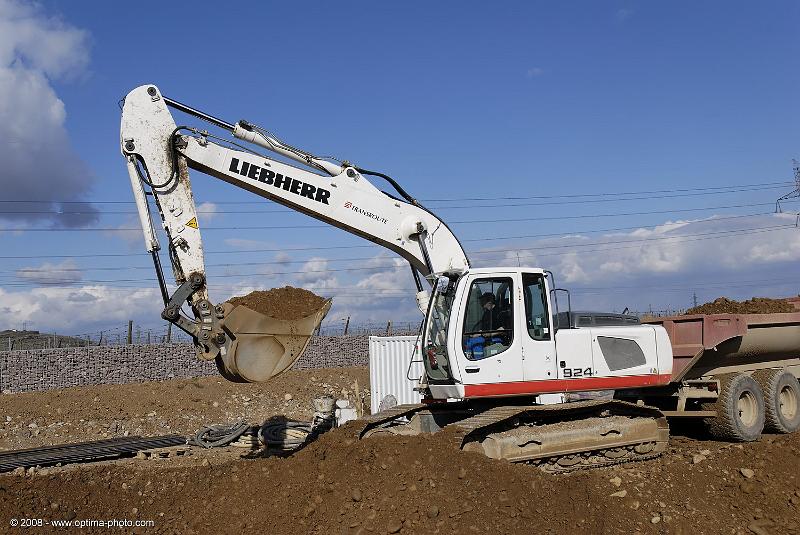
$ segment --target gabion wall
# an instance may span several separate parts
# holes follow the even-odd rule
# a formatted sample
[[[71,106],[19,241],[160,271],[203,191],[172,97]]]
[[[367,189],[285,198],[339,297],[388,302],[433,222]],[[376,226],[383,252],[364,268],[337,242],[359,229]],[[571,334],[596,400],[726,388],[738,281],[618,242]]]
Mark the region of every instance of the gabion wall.
[[[212,375],[217,374],[215,363],[198,360],[191,344],[152,344],[148,345],[104,346],[0,352],[0,392],[5,393],[36,391],[95,384],[116,384]],[[304,354],[293,367],[304,368],[368,366],[368,335],[349,335],[345,336],[318,336],[313,338]]]

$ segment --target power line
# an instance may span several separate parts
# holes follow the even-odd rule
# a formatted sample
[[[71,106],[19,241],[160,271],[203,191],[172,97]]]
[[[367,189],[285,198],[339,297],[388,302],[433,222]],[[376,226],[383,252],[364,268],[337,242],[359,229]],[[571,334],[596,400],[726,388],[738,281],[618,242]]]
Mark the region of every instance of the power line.
[[[726,288],[770,286],[796,283],[796,278],[779,278],[777,279],[761,279],[725,282],[715,281],[690,281],[687,286],[657,285],[649,282],[640,286],[630,285],[598,286],[586,287],[578,285],[572,286],[571,291],[577,294],[583,293],[592,294],[614,291],[652,289],[662,291],[674,291],[687,292],[697,287],[708,288]],[[353,286],[343,286],[335,288],[321,287],[304,287],[308,290],[330,295],[334,298],[341,297],[383,297],[385,293],[389,297],[413,299],[416,289],[411,287],[392,289],[369,289]],[[130,286],[103,288],[103,292],[129,292],[129,290],[150,290],[155,293],[159,290],[154,287]],[[240,288],[244,285],[220,285],[211,287],[212,290],[219,291],[225,289],[234,290]],[[74,287],[63,287],[63,289],[74,289]]]
[[[694,280],[690,286],[671,286],[653,285],[649,283],[638,286],[632,285],[626,285],[604,286],[595,287],[581,286],[577,288],[579,291],[589,290],[593,291],[598,290],[624,290],[629,289],[636,290],[640,290],[644,288],[651,288],[663,291],[669,290],[682,291],[686,291],[698,286],[704,289],[711,288],[726,288],[738,286],[747,286],[760,285],[766,283],[797,283],[797,278],[791,278],[763,279],[739,280],[731,282],[709,281],[699,282]]]
[[[629,194],[602,194],[605,198],[540,202],[542,201],[520,203],[508,202],[501,204],[480,204],[436,207],[437,210],[460,210],[474,208],[502,208],[532,206],[543,206],[634,201],[713,195],[781,189],[785,188],[787,183],[782,183],[777,186],[753,187],[720,191],[709,191],[663,195],[656,195],[629,197],[622,197]],[[107,215],[137,215],[138,211],[130,210],[116,211],[108,210],[69,211],[57,210],[27,210],[23,211],[13,210],[11,211],[0,211],[2,215],[94,215],[98,214]],[[197,210],[196,213],[213,215],[222,214],[264,214],[268,213],[301,214],[289,208],[254,210]],[[506,199],[513,200],[529,199],[538,197],[512,197],[510,198],[455,199],[439,199],[435,202],[469,202]],[[269,201],[243,201],[228,204],[262,204]],[[133,204],[126,200],[119,203]],[[223,203],[217,202],[212,202],[216,205]],[[22,201],[32,203],[37,201]],[[551,197],[540,197],[546,199]]]
[[[595,229],[575,230],[567,232],[536,234],[531,235],[499,236],[480,238],[466,239],[460,240],[464,242],[489,241],[532,238],[540,238],[566,236],[581,234],[606,233],[635,230],[649,230],[650,226],[640,226],[619,227],[602,229]],[[761,212],[757,213],[719,217],[715,217],[698,220],[669,222],[653,226],[652,229],[670,227],[702,224],[756,217],[765,215],[772,216],[775,212]]]
[[[713,239],[722,239],[739,236],[745,234],[755,234],[796,228],[792,225],[772,228],[757,229],[749,232],[742,231],[738,232],[727,231],[727,234],[719,235],[726,231],[693,235],[653,238],[629,241],[611,242],[609,243],[626,243],[662,240],[675,240],[664,245],[671,246],[675,244]],[[232,278],[261,276],[268,277],[283,275],[341,272],[377,271],[389,268],[402,268],[393,263],[390,265],[386,265],[366,267],[346,268],[259,273],[231,274],[215,274],[214,278]],[[54,279],[45,284],[40,283],[44,287],[55,285],[59,283],[82,284],[90,283],[105,284],[123,282],[146,282],[152,279],[116,279],[106,280],[88,279],[79,281]],[[602,252],[640,247],[639,245],[620,247],[604,247],[600,249],[581,251],[582,253],[589,252]],[[515,251],[553,249],[557,249],[570,246],[542,246],[538,247],[510,249]],[[510,250],[476,251],[470,254],[491,254],[504,253]],[[543,257],[565,254],[562,252],[555,253],[536,253],[535,257]],[[604,243],[595,243],[593,244],[577,244],[571,247],[606,245]],[[4,286],[11,286],[30,285],[30,283],[5,283]],[[679,239],[690,237],[693,239]]]
[[[226,254],[224,255],[237,254],[286,252],[309,251],[318,251],[348,249],[373,248],[375,244],[363,244],[361,245],[339,246],[290,247],[232,250],[204,251],[204,255]],[[10,255],[0,256],[0,259],[34,259],[57,258],[91,258],[145,256],[150,257],[148,253],[139,252],[135,253],[104,253],[57,255]],[[666,223],[658,225],[656,227],[678,226],[689,224],[695,225],[729,220],[763,216],[772,216],[775,212],[758,212],[760,213],[743,214],[731,216],[717,217],[691,221]],[[551,233],[547,234],[521,235],[517,236],[498,236],[482,238],[465,239],[461,242],[499,240],[559,236],[565,235],[565,233]],[[602,229],[587,229],[570,231],[566,234],[582,234],[611,232],[649,228],[641,226],[621,227]]]
[[[643,190],[624,192],[608,192],[572,194],[526,196],[501,197],[459,198],[452,197],[448,200],[453,202],[475,200],[483,201],[488,200],[533,199],[578,198],[610,196],[692,192],[713,191],[768,186],[783,186],[795,184],[790,180],[730,185],[724,186],[714,186],[698,188],[679,188],[656,190]],[[112,200],[108,201],[98,200],[85,200],[81,201],[71,200],[42,200],[20,199],[1,199],[0,203],[43,203],[74,204],[125,204],[134,205],[135,201],[126,201]],[[264,201],[220,201],[213,204],[256,204]],[[445,201],[440,198],[420,199],[425,202],[438,201]]]
[[[777,181],[775,182],[769,182],[750,184],[743,184],[727,186],[722,186],[698,188],[687,188],[656,190],[624,192],[607,192],[584,194],[551,195],[543,196],[519,196],[464,198],[450,198],[451,202],[472,201],[501,200],[536,199],[571,198],[600,197],[612,197],[626,195],[662,194],[692,192],[696,192],[716,190],[735,189],[752,187],[773,186],[784,186],[794,184],[790,181]],[[431,200],[440,200],[444,201],[444,199],[428,199]]]
[[[630,246],[616,247],[606,247],[599,249],[594,249],[579,251],[576,252],[583,254],[583,253],[602,252],[639,248],[642,245],[628,245]],[[536,258],[543,257],[559,256],[565,254],[564,252],[554,252],[552,253],[545,253],[541,254],[537,253],[529,253],[522,255]],[[711,239],[720,239],[733,236],[708,237],[683,240],[677,243],[693,242],[696,241],[703,241]],[[514,248],[508,250],[510,251],[537,250],[536,246],[531,248]],[[744,233],[745,234],[756,234],[766,232],[774,232],[774,230],[763,230]],[[788,226],[784,229],[795,229],[796,227],[792,226]],[[664,245],[671,246],[676,242],[666,244]],[[503,252],[501,251],[490,251],[496,253]],[[779,231],[783,229],[775,229]]]
[[[705,233],[687,234],[672,236],[660,236],[627,240],[604,241],[588,242],[576,244],[542,245],[529,248],[539,250],[594,246],[610,244],[633,243],[668,240],[672,239],[705,236],[723,236],[729,234],[745,234],[749,231],[794,228],[794,225],[775,225],[771,226],[724,230]],[[372,261],[382,257],[371,257],[331,258],[307,258],[295,260],[280,260],[270,261],[206,264],[206,267],[229,267],[296,264],[316,261],[335,262],[353,262]],[[0,270],[0,273],[43,273],[66,272],[105,271],[118,271],[122,269],[147,270],[153,270],[153,265],[143,265],[141,266],[112,266],[80,268],[21,268],[13,270]],[[504,249],[469,251],[469,254],[488,254],[498,252],[508,252],[508,247]],[[526,237],[564,236],[562,234],[543,234],[541,235],[530,235]],[[385,259],[393,262],[397,260],[397,257],[389,257]],[[485,238],[480,241],[492,241],[498,238]],[[380,267],[394,267],[388,264]],[[512,250],[524,250],[518,248]]]
[[[337,250],[344,249],[369,248],[375,247],[375,244],[363,244],[365,245],[342,246],[324,246],[310,247],[262,249],[244,250],[210,251],[204,251],[204,255],[223,254],[241,254],[259,252],[280,252]],[[25,256],[15,255],[0,256],[0,259],[33,259],[56,258],[83,258],[128,257],[134,256],[149,257],[149,253],[119,253],[64,255],[29,255]]]
[[[768,206],[774,206],[774,202],[768,203],[754,203],[734,205],[688,208],[668,210],[594,214],[585,214],[566,216],[552,216],[527,218],[477,219],[458,221],[449,221],[448,224],[475,224],[565,220],[580,219],[653,215],[734,209]],[[84,228],[21,228],[0,228],[0,231],[13,232],[119,232],[132,231],[141,232],[141,228],[106,227]],[[275,230],[317,228],[336,229],[331,225],[322,224],[318,225],[283,225],[253,226],[203,227],[203,231],[234,230]]]
[[[534,247],[522,248],[509,248],[475,251],[471,251],[468,253],[472,255],[479,254],[489,254],[493,253],[523,250],[541,250],[586,247],[604,245],[610,245],[628,243],[643,243],[653,241],[659,241],[702,236],[731,237],[727,235],[733,234],[738,235],[756,233],[761,233],[758,231],[768,231],[793,228],[796,228],[795,225],[776,225],[765,227],[757,227],[746,229],[727,230],[704,233],[691,234],[672,236],[662,236],[636,239],[632,240],[617,240],[598,242],[591,242],[576,244],[550,245],[543,245]]]

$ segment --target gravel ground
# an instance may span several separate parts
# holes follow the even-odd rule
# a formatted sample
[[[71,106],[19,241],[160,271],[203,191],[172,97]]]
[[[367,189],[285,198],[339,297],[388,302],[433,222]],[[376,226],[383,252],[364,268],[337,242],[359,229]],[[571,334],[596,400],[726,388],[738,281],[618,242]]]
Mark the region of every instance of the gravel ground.
[[[553,477],[527,465],[514,465],[455,449],[447,432],[432,436],[355,439],[353,425],[333,431],[289,458],[254,456],[239,449],[194,450],[189,457],[151,460],[131,459],[0,475],[0,525],[7,526],[13,518],[40,518],[46,521],[100,519],[153,520],[154,526],[126,529],[135,533],[223,533],[267,531],[271,533],[445,533],[659,533],[800,534],[800,435],[766,435],[758,443],[732,444],[708,440],[699,428],[685,428],[672,437],[668,451],[658,459]],[[144,433],[194,429],[200,421],[223,421],[240,416],[311,416],[307,401],[321,390],[353,390],[352,383],[366,384],[366,369],[298,371],[271,385],[233,385],[216,380],[182,381],[92,389],[85,395],[69,391],[3,397],[3,411],[14,414],[12,427],[5,426],[4,447],[60,442],[66,427],[70,438],[96,438],[111,433],[107,424],[119,419],[124,425],[141,426]],[[46,421],[60,408],[70,415],[62,420],[80,423],[93,413],[96,426],[64,426],[46,432]],[[43,429],[36,435],[24,424],[40,417]],[[108,533],[108,529],[82,529],[88,533]],[[82,398],[84,405],[67,405]]]
[[[311,399],[324,395],[351,400],[353,407],[359,399],[369,408],[369,381],[367,368],[329,368],[308,370],[290,370],[268,384],[243,384],[231,383],[217,376],[122,385],[98,385],[37,392],[0,395],[0,449],[14,449],[123,436],[179,434],[190,434],[204,425],[226,423],[244,419],[256,424],[273,415],[284,415],[291,419],[310,420],[312,416]]]

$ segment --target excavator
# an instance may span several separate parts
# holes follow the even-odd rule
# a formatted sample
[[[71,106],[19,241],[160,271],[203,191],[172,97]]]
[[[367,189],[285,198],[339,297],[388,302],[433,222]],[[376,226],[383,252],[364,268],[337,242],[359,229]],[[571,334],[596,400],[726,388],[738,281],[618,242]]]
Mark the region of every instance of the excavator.
[[[416,288],[416,302],[425,316],[419,346],[425,372],[416,387],[424,396],[421,404],[395,406],[359,421],[359,436],[431,433],[448,428],[461,449],[480,452],[490,457],[534,464],[554,473],[655,457],[666,449],[669,433],[666,417],[659,410],[643,404],[613,399],[568,400],[570,393],[666,386],[670,381],[673,363],[671,343],[663,326],[640,324],[636,317],[617,314],[594,314],[581,319],[589,325],[578,328],[567,291],[558,287],[551,271],[533,267],[474,268],[452,229],[389,176],[347,162],[314,155],[286,143],[266,129],[246,120],[230,123],[162,95],[156,85],[143,85],[129,92],[122,106],[120,141],[147,248],[151,254],[164,302],[162,317],[192,336],[200,359],[214,360],[222,376],[234,382],[265,382],[292,367],[330,307],[330,301],[318,312],[294,322],[268,317],[242,305],[214,304],[208,294],[200,229],[188,169],[199,171],[380,245],[407,260]],[[162,223],[176,288],[170,295],[158,253],[160,246],[148,197]],[[214,131],[176,124],[172,110],[212,125]],[[388,193],[372,184],[380,179],[392,189]],[[187,304],[192,315],[182,312]]]

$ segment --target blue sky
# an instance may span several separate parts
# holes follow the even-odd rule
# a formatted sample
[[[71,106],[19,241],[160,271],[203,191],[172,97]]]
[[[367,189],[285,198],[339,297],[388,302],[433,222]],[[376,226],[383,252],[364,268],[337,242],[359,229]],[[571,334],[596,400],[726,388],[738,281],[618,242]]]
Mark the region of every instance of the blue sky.
[[[552,268],[581,308],[684,308],[697,298],[795,295],[800,231],[773,227],[792,225],[793,218],[766,215],[777,197],[792,190],[792,158],[799,158],[797,3],[703,2],[513,2],[498,5],[474,2],[403,3],[241,2],[223,7],[217,2],[163,3],[155,9],[137,10],[112,2],[45,1],[37,6],[2,0],[0,50],[1,123],[27,109],[42,116],[30,128],[7,132],[6,158],[25,160],[25,149],[48,130],[34,162],[58,162],[40,174],[15,167],[0,178],[17,200],[88,201],[99,213],[74,229],[45,214],[4,215],[0,229],[63,229],[0,232],[1,250],[32,258],[0,258],[0,328],[22,325],[84,333],[120,324],[129,316],[144,325],[158,325],[159,300],[143,249],[140,233],[102,230],[137,226],[129,206],[131,192],[118,145],[119,99],[138,84],[156,83],[166,95],[233,122],[243,117],[270,129],[289,142],[318,154],[332,154],[391,175],[448,221],[479,265],[520,263]],[[329,323],[350,315],[358,321],[417,320],[407,267],[365,242],[196,173],[192,176],[198,202],[213,213],[204,221],[208,268],[215,299],[252,288],[296,283],[335,298]],[[26,97],[15,82],[29,70],[54,93],[30,108],[13,103]],[[48,211],[58,205],[4,203],[14,210]],[[26,29],[37,25],[55,44],[32,42]],[[55,101],[63,102],[64,120],[45,113]],[[129,255],[114,257],[42,258],[49,255]],[[264,229],[214,231],[214,227],[259,226]],[[35,182],[44,186],[17,191],[16,185]],[[285,225],[309,225],[305,228],[274,229]],[[476,221],[526,219],[492,223]]]

